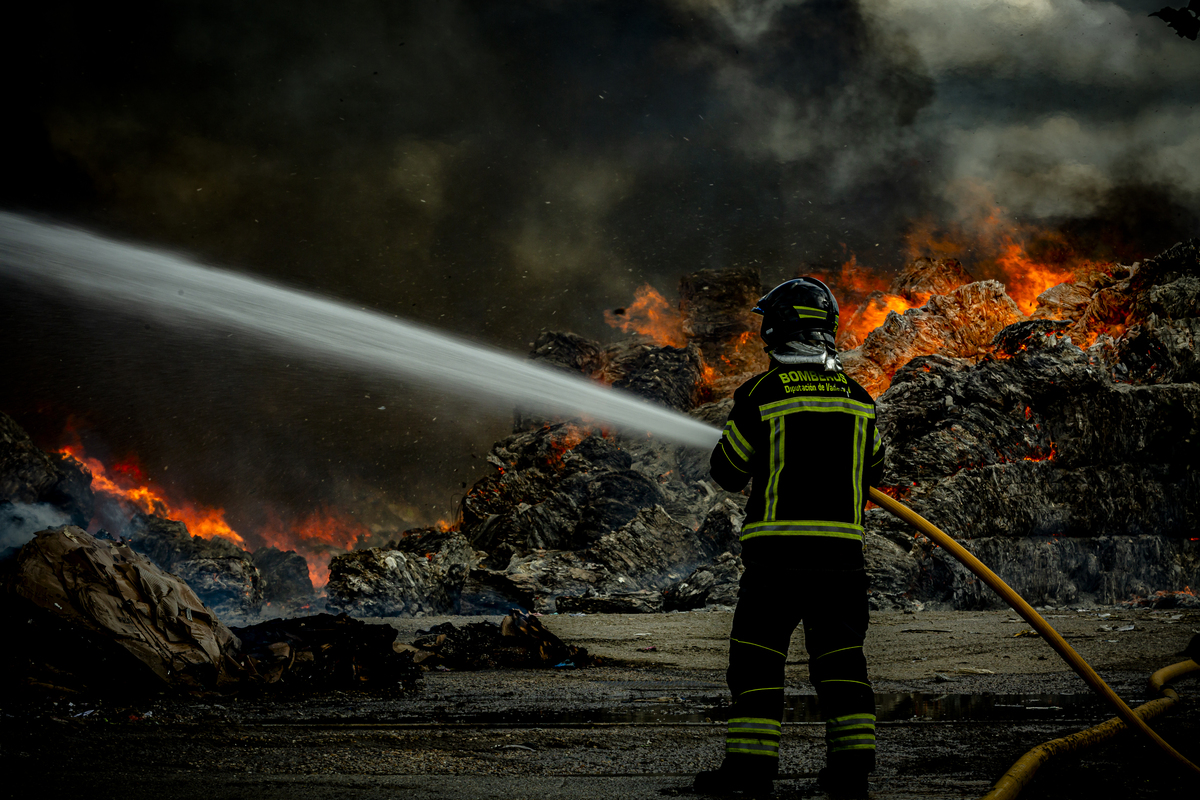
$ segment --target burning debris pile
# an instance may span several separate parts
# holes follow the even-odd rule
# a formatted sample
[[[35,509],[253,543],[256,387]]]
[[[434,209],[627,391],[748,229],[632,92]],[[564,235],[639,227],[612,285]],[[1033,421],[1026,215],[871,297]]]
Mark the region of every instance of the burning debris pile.
[[[36,447],[27,434],[7,415],[0,413],[0,550],[22,545],[38,530],[56,525],[72,524],[86,527],[92,519],[94,508],[94,494],[91,487],[91,477],[77,461],[58,454],[47,453]]]
[[[294,551],[281,551],[273,547],[260,548],[252,553],[221,537],[191,536],[185,523],[139,512],[135,514],[122,532],[120,538],[161,568],[178,575],[222,618],[229,621],[253,619],[271,605],[281,613],[313,603],[315,595],[306,560]]]
[[[363,615],[503,612],[514,605],[541,612],[559,610],[554,601],[562,595],[635,597],[661,610],[661,590],[737,544],[736,535],[742,502],[718,502],[718,492],[707,483],[707,456],[643,439],[632,439],[585,429],[574,423],[548,423],[536,429],[516,433],[496,445],[488,458],[496,472],[474,484],[464,500],[459,531],[413,530],[387,546],[334,557],[328,589],[330,607]]]
[[[1200,488],[1194,453],[1200,430],[1200,252],[1194,240],[1138,265],[1093,271],[1072,284],[1049,289],[1050,309],[1003,329],[986,353],[973,358],[938,354],[914,359],[899,370],[880,405],[881,431],[890,444],[887,479],[900,499],[969,543],[973,552],[1031,601],[1058,604],[1092,601],[1110,603],[1196,585],[1200,577],[1200,514],[1195,510]],[[917,544],[916,595],[962,608],[996,604],[984,589],[937,549]],[[878,510],[872,512],[876,528],[898,542],[907,542],[909,534]]]
[[[1115,602],[1183,590],[1200,582],[1197,500],[1200,488],[1192,455],[1200,428],[1200,258],[1195,240],[1137,265],[1077,264],[1073,279],[1015,299],[998,280],[977,281],[954,259],[917,258],[887,287],[844,305],[840,333],[845,369],[878,397],[881,430],[889,445],[884,488],[958,537],[1034,603]],[[382,547],[354,549],[329,562],[328,608],[357,616],[502,613],[515,606],[535,612],[649,612],[731,604],[741,570],[738,536],[746,498],[711,485],[705,452],[517,410],[514,429],[488,456],[492,471],[468,489],[456,524],[408,531]],[[530,354],[536,362],[608,383],[720,427],[735,387],[767,366],[750,309],[765,288],[756,269],[697,272],[682,279],[677,309],[647,287],[630,308],[609,312],[609,322],[636,335],[606,346],[569,332],[543,331]],[[223,539],[191,536],[185,525],[141,512],[120,533],[130,547],[186,579],[203,601],[223,615],[248,618],[268,602],[286,605],[312,600],[303,557],[270,548],[251,553]],[[0,419],[0,523],[28,538],[35,530],[92,518],[88,472],[68,458],[40,453],[8,418]],[[866,551],[876,604],[906,607],[930,601],[960,607],[995,605],[994,600],[961,567],[878,509],[870,509]],[[1029,274],[1016,281],[1028,291]]]
[[[192,535],[184,522],[136,511],[122,524],[117,538],[160,568],[181,577],[207,607],[227,621],[243,621],[257,617],[269,603],[282,613],[311,603],[316,599],[306,560],[296,553],[266,546],[251,553],[225,537]],[[19,548],[38,531],[70,524],[92,529],[97,536],[112,540],[112,534],[95,524],[97,504],[92,471],[66,453],[46,453],[39,449],[13,420],[0,412],[0,548]]]
[[[1028,316],[997,280],[974,281],[957,260],[917,259],[888,288],[843,311],[846,370],[879,396],[881,428],[890,445],[885,488],[961,538],[1033,602],[1116,602],[1200,582],[1197,501],[1200,487],[1190,454],[1200,427],[1200,364],[1195,347],[1200,328],[1200,261],[1194,241],[1135,266],[1084,265],[1072,281],[1047,288]],[[737,539],[745,496],[723,492],[708,482],[706,455],[568,422],[518,415],[517,430],[488,456],[495,470],[468,491],[456,532],[413,531],[394,544],[397,553],[427,550],[422,570],[444,562],[447,590],[432,611],[485,612],[513,604],[538,611],[627,613],[731,604],[741,570]],[[532,352],[533,359],[609,382],[720,425],[733,388],[766,365],[747,310],[764,290],[754,269],[691,274],[682,280],[677,314],[646,292],[614,321],[640,335],[606,347],[570,333],[544,332]],[[872,509],[866,549],[876,605],[905,607],[929,602],[970,608],[998,604],[964,569],[878,509]],[[342,607],[360,614],[372,606],[331,581]],[[870,314],[886,314],[860,341],[853,332]]]

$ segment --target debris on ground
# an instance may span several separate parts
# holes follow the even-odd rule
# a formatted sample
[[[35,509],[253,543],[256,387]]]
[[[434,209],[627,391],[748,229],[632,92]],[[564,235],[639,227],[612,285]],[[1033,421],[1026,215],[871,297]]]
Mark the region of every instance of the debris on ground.
[[[217,690],[241,679],[234,659],[239,640],[201,601],[184,581],[159,569],[127,545],[98,539],[75,525],[42,532],[25,545],[7,567],[4,588],[5,611],[0,617],[7,628],[5,668],[36,684],[66,687],[111,685],[128,689]]]
[[[450,668],[464,670],[515,668],[589,667],[598,664],[598,660],[590,656],[585,648],[568,645],[544,627],[539,618],[525,611],[514,609],[498,624],[485,621],[457,627],[451,623],[444,623],[419,632],[421,636],[403,648],[413,654],[413,661],[425,669]]]
[[[269,621],[236,630],[227,627],[181,578],[163,571],[127,544],[100,539],[73,525],[40,532],[6,563],[0,623],[5,629],[3,672],[12,685],[31,685],[61,692],[88,690],[101,693],[248,693],[271,688],[300,692],[357,689],[413,691],[420,673],[409,656],[392,648],[398,633],[393,627],[330,614]]]
[[[248,684],[301,693],[323,692],[348,689],[362,689],[374,692],[413,692],[423,671],[415,665],[411,654],[395,648],[396,630],[387,624],[372,624],[344,615],[318,614],[310,616],[274,620],[232,629],[242,643],[237,653],[237,662],[245,668]]]

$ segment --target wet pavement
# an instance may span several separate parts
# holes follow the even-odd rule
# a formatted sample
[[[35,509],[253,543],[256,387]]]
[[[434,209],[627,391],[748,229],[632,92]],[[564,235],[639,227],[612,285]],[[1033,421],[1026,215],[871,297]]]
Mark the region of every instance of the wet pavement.
[[[348,692],[293,699],[116,699],[9,697],[0,708],[0,798],[46,797],[301,800],[305,798],[688,798],[691,775],[721,759],[725,697],[719,638],[720,620],[667,614],[663,619],[576,619],[565,625],[607,659],[605,666],[583,670],[501,670],[427,673],[421,692],[409,697],[384,697]],[[1063,665],[1038,657],[1045,644],[1016,637],[1003,613],[880,619],[874,651],[879,722],[879,766],[871,785],[875,800],[982,797],[1017,757],[1041,742],[1080,730],[1112,716]],[[1125,733],[1099,750],[1055,760],[1040,771],[1022,798],[1177,798],[1197,796],[1195,783],[1137,737]],[[1172,664],[1198,619],[1190,616],[1156,625],[1147,616],[1136,621],[1145,637],[1121,654],[1109,648],[1107,631],[1079,640],[1113,688],[1134,706],[1148,699],[1146,666]],[[825,741],[802,659],[793,657],[790,665],[778,798],[800,797],[820,765]],[[1200,710],[1193,698],[1150,724],[1192,759],[1200,759]],[[1097,614],[1072,614],[1076,638],[1097,627]],[[1200,698],[1200,680],[1193,676],[1178,683],[1181,696]],[[659,649],[640,654],[648,638]]]

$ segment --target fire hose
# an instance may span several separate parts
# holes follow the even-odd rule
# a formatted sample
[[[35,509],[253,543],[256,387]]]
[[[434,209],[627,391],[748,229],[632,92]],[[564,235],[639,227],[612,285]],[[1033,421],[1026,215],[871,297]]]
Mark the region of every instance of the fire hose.
[[[1106,741],[1125,729],[1124,723],[1118,718],[1112,718],[1106,722],[1088,729],[1043,743],[1032,749],[1015,762],[982,800],[1012,800],[1033,777],[1039,767],[1053,756],[1062,753],[1074,752]],[[1165,711],[1179,701],[1179,695],[1166,684],[1193,671],[1200,671],[1200,665],[1192,659],[1163,668],[1150,677],[1150,687],[1162,696],[1132,710],[1142,720],[1152,718]]]
[[[872,501],[897,517],[913,526],[959,561],[997,593],[1008,605],[1030,624],[1080,677],[1098,694],[1113,707],[1121,721],[1144,734],[1173,759],[1195,774],[1200,775],[1200,769],[1152,730],[1147,723],[1124,702],[1046,620],[1039,615],[1019,594],[951,537],[905,505],[872,487],[869,494]],[[988,794],[989,798],[1010,797],[1014,794],[996,795]]]

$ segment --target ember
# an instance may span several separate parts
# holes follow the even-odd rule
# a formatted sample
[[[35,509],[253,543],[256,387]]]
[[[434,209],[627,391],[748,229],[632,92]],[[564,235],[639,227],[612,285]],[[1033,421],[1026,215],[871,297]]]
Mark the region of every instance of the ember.
[[[564,456],[586,438],[597,432],[574,424],[569,423],[555,430],[553,437],[549,439],[550,451],[548,455],[549,462],[560,472],[564,467]],[[548,431],[550,426],[546,426]]]

